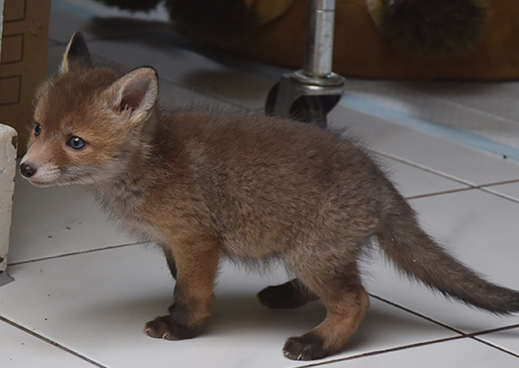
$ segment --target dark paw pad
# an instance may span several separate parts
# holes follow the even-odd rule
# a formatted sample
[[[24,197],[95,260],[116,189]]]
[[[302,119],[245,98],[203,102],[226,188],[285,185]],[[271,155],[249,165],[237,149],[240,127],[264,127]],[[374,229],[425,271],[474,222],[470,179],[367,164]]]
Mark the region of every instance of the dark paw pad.
[[[284,355],[288,358],[294,360],[312,360],[322,358],[330,354],[324,347],[324,343],[323,339],[313,333],[309,333],[300,337],[292,337],[287,340],[283,349]]]
[[[190,338],[195,336],[198,332],[198,328],[173,323],[169,317],[167,316],[163,317],[158,317],[154,320],[146,323],[145,328],[145,333],[151,337],[165,339],[168,340],[178,340]]]
[[[308,302],[308,298],[302,295],[301,291],[297,289],[290,283],[276,286],[270,286],[259,292],[257,296],[262,304],[271,309],[283,309],[300,307]]]

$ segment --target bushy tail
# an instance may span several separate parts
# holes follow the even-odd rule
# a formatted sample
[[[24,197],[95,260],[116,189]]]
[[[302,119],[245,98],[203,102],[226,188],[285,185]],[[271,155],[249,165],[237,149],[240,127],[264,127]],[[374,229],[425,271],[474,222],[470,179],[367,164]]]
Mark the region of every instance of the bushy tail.
[[[398,202],[398,208],[386,220],[384,229],[378,235],[379,243],[391,260],[403,271],[409,275],[438,290],[442,293],[463,302],[496,314],[504,314],[519,312],[519,292],[490,283],[452,257],[441,247],[432,240],[420,227],[416,219],[414,212],[403,199]]]

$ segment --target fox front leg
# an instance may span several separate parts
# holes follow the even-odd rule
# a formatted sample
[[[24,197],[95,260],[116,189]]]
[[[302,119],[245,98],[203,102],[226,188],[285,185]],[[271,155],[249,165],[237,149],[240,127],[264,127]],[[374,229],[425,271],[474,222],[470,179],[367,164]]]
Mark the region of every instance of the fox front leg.
[[[219,246],[213,241],[206,240],[195,243],[184,243],[180,246],[173,248],[176,272],[176,283],[174,293],[174,303],[170,306],[168,315],[158,317],[145,325],[145,331],[150,337],[172,340],[179,340],[194,337],[199,333],[204,323],[210,316],[213,299],[213,291],[220,255]],[[168,257],[168,264],[171,268],[171,258]]]
[[[176,263],[172,248],[167,244],[161,244],[161,246],[165,255],[168,267],[173,278],[176,279],[177,277],[177,270]]]

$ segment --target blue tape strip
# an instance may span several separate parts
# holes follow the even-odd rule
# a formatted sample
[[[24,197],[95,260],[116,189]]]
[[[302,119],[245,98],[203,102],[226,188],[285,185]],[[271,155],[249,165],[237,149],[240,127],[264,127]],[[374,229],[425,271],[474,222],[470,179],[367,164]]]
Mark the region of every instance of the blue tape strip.
[[[383,106],[373,101],[351,94],[346,93],[343,97],[340,102],[344,106],[400,124],[424,131],[433,134],[479,149],[511,159],[519,161],[519,149],[497,142],[474,133],[435,123]]]

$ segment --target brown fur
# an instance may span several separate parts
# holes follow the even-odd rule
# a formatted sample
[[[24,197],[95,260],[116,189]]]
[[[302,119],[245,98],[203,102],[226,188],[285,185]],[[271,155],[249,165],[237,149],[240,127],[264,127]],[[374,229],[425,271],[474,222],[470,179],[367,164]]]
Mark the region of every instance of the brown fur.
[[[93,187],[106,207],[130,230],[144,239],[161,244],[176,282],[173,304],[168,314],[146,323],[146,333],[153,337],[175,340],[195,336],[210,315],[215,278],[221,256],[247,261],[281,259],[296,279],[286,284],[265,289],[259,294],[260,302],[271,308],[296,307],[319,298],[327,308],[327,317],[319,326],[303,336],[290,338],[284,346],[284,354],[291,359],[314,359],[338,352],[358,327],[369,305],[369,298],[361,283],[357,262],[363,248],[373,238],[378,238],[380,245],[402,270],[446,294],[495,313],[519,311],[519,296],[517,292],[490,284],[449,256],[419,228],[414,213],[383,173],[362,150],[342,137],[306,124],[270,118],[164,111],[156,104],[158,85],[156,71],[145,66],[122,76],[109,69],[92,66],[83,37],[76,33],[64,58],[62,74],[41,88],[35,110],[36,127],[19,169],[35,185],[86,184]],[[70,143],[74,138],[86,143],[76,150]]]

